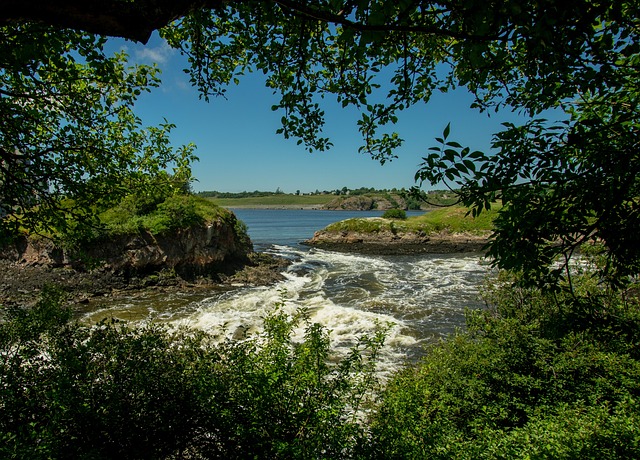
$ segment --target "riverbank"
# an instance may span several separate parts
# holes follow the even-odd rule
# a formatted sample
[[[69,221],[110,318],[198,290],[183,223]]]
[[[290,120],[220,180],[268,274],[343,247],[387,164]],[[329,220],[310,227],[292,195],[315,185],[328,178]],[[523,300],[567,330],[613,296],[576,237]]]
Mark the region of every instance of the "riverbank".
[[[118,297],[135,291],[154,290],[166,292],[179,291],[184,292],[222,287],[259,286],[273,284],[283,279],[282,273],[290,263],[288,260],[261,253],[250,253],[245,261],[227,265],[224,269],[211,274],[188,277],[179,275],[174,270],[168,269],[160,270],[154,273],[135,275],[114,271],[105,266],[88,270],[80,270],[67,266],[57,267],[44,264],[23,264],[0,259],[0,304],[30,304],[36,301],[44,286],[56,286],[66,293],[69,303],[87,303],[93,299]]]
[[[377,255],[445,254],[481,252],[489,240],[489,234],[452,233],[448,232],[430,233],[397,232],[383,231],[371,233],[352,231],[335,232],[323,230],[315,233],[312,238],[301,243],[320,249],[335,251]]]

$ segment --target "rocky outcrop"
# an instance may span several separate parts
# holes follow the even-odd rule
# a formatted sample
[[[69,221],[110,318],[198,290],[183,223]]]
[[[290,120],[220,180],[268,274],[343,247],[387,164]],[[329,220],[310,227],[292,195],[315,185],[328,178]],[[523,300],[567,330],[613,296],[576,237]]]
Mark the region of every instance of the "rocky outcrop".
[[[109,295],[115,292],[151,288],[169,289],[175,287],[182,289],[189,286],[213,284],[266,284],[279,280],[284,265],[280,261],[258,256],[252,250],[252,244],[246,234],[237,231],[235,217],[226,218],[156,236],[144,231],[135,235],[117,236],[95,242],[79,251],[70,252],[54,245],[49,239],[20,238],[0,252],[0,303],[13,302],[31,302],[37,298],[37,293],[46,285],[57,285],[67,292],[77,301],[96,296]]]
[[[434,253],[444,254],[451,253],[480,252],[488,241],[488,235],[479,235],[463,233],[455,233],[443,232],[427,234],[423,232],[394,232],[387,230],[375,232],[335,231],[319,230],[311,239],[302,243],[317,248],[335,251],[382,255],[392,255]]]
[[[153,235],[145,230],[133,235],[119,235],[97,241],[79,250],[72,251],[64,250],[48,239],[21,238],[1,252],[0,258],[21,265],[34,265],[80,269],[97,266],[117,272],[142,274],[156,272],[163,269],[175,270],[177,273],[197,275],[221,269],[227,265],[245,260],[252,249],[251,244],[246,235],[238,235],[232,222],[225,220],[218,220],[198,226],[182,229],[162,235]]]

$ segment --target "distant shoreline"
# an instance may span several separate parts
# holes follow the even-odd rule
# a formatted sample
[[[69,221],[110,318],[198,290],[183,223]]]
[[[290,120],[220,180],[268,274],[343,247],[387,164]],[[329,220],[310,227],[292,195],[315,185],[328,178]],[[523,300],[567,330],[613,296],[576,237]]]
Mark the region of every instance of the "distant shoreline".
[[[298,205],[293,204],[291,205],[237,205],[221,206],[229,210],[238,209],[244,209],[267,210],[315,210],[324,211],[322,204],[314,205]]]

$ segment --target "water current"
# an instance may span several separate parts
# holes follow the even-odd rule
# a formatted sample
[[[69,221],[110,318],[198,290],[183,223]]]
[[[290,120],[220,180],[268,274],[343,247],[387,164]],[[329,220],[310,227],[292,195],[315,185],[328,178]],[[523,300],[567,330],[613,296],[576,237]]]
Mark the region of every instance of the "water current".
[[[317,250],[299,244],[329,223],[351,217],[379,216],[381,212],[360,212],[305,210],[258,210],[236,209],[235,214],[246,223],[256,250],[288,258],[293,262],[284,274],[285,280],[273,286],[214,289],[185,293],[169,293],[149,292],[111,301],[108,305],[93,305],[85,314],[85,319],[92,322],[107,317],[133,321],[156,320],[178,325],[186,325],[235,336],[259,330],[262,318],[281,300],[285,300],[285,309],[293,310],[301,307],[307,309],[313,322],[321,323],[329,329],[334,347],[345,351],[361,334],[370,333],[380,324],[390,327],[384,354],[387,369],[391,370],[408,357],[413,358],[420,355],[424,345],[439,339],[464,325],[464,310],[481,306],[476,289],[488,271],[487,263],[477,254],[394,256],[370,256]]]

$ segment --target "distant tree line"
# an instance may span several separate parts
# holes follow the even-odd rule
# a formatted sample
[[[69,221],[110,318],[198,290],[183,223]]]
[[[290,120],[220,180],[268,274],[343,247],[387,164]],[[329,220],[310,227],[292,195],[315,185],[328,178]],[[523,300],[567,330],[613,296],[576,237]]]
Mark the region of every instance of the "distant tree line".
[[[283,193],[279,189],[275,192],[267,191],[260,191],[256,190],[254,191],[232,192],[206,191],[198,192],[197,195],[208,198],[237,198],[258,197],[262,197],[278,195]]]
[[[409,193],[405,188],[378,189],[371,187],[362,187],[354,189],[344,187],[340,189],[319,191],[308,193],[301,193],[300,190],[296,190],[295,195],[335,195],[340,196],[347,195],[351,196],[374,195],[381,195],[389,198],[393,195],[398,195],[403,197],[407,203],[407,209],[420,209],[422,205],[441,206],[446,206],[455,204],[459,201],[456,193],[448,190],[434,190],[427,192],[422,192],[421,196],[417,196],[413,193]],[[207,198],[249,198],[264,197],[285,194],[279,187],[275,192],[258,190],[252,191],[234,192],[204,191],[198,192],[197,195]]]
[[[330,194],[337,195],[355,195],[378,194],[390,194],[388,193],[400,194],[407,193],[405,188],[378,189],[371,187],[362,187],[355,189],[351,189],[345,186],[339,189],[331,190],[325,190],[321,191],[317,189],[313,192],[305,193],[301,193],[300,190],[296,190],[295,195],[326,195]],[[226,198],[235,198],[258,197],[270,196],[282,194],[286,193],[278,187],[275,192],[269,191],[261,191],[257,190],[253,191],[231,192],[211,191],[203,191],[196,193],[203,197]],[[432,192],[435,193],[446,193],[444,192]]]

